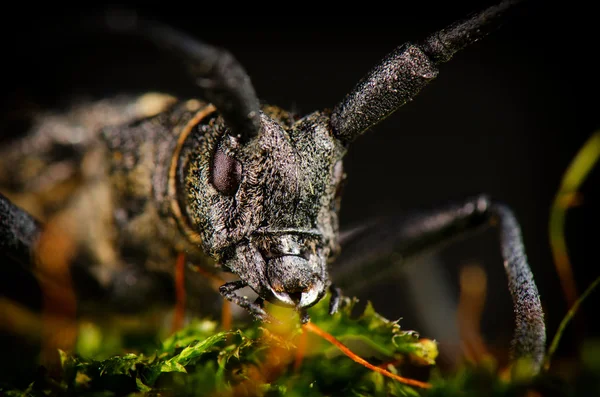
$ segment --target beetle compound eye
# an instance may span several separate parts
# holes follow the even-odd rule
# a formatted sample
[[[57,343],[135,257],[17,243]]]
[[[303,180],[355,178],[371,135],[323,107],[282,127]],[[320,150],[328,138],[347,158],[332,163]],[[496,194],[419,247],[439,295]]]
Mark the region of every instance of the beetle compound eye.
[[[241,181],[242,167],[241,163],[231,156],[227,154],[219,147],[215,152],[212,160],[210,173],[211,183],[219,193],[229,196],[234,195],[238,188]]]

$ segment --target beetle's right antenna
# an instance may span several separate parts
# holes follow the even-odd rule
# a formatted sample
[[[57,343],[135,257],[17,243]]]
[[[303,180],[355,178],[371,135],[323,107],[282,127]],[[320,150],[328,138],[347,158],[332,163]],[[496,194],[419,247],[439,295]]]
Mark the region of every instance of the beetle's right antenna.
[[[506,17],[508,13],[519,0],[505,0],[499,4],[486,9],[431,35],[420,44],[407,43],[397,48],[389,54],[363,78],[349,94],[334,109],[331,116],[331,126],[334,133],[342,142],[349,143],[391,114],[418,94],[423,87],[437,76],[438,70],[436,66],[449,60],[455,53],[478,40],[497,28]]]
[[[139,18],[134,12],[120,12],[109,15],[107,23],[110,29],[139,35],[183,58],[198,86],[202,89],[203,97],[214,105],[220,112],[231,131],[231,135],[240,137],[242,144],[257,135],[260,129],[259,101],[247,73],[231,53],[223,49],[212,46],[197,40],[181,32],[160,23]]]

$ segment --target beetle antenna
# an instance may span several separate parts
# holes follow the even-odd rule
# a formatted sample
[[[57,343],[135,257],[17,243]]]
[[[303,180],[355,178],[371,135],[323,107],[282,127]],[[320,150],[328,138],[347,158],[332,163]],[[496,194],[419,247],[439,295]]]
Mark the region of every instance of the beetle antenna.
[[[196,83],[201,88],[204,98],[213,104],[220,112],[231,131],[231,135],[240,137],[242,144],[257,135],[260,129],[260,104],[249,77],[244,69],[231,53],[226,50],[199,41],[177,30],[157,22],[139,18],[135,13],[126,11],[113,13],[107,16],[107,23],[110,30],[128,32],[141,36],[170,51],[183,59]]]
[[[484,37],[499,27],[504,20],[508,11],[515,10],[513,6],[522,0],[508,0],[500,3],[455,23],[446,28],[432,34],[421,43],[421,48],[426,55],[437,65],[446,62],[451,59],[454,54],[460,50]]]
[[[438,70],[436,66],[449,60],[458,51],[475,42],[497,28],[506,18],[508,12],[514,9],[519,0],[505,0],[499,4],[490,7],[431,35],[420,44],[407,43],[398,47],[389,54],[363,78],[347,96],[333,110],[331,117],[331,127],[335,135],[345,143],[349,143],[394,112],[417,95],[420,90],[437,76]]]

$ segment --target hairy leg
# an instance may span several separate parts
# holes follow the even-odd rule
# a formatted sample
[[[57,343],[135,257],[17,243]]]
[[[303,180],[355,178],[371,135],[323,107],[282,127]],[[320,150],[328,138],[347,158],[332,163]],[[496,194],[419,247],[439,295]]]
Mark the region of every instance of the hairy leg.
[[[515,328],[512,346],[513,358],[530,357],[538,370],[542,364],[545,348],[546,335],[544,317],[538,292],[531,270],[528,264],[519,224],[509,207],[492,201],[483,195],[447,207],[404,217],[393,217],[371,222],[342,235],[342,252],[332,272],[332,279],[339,283],[347,279],[356,278],[360,272],[373,274],[373,265],[390,265],[389,256],[393,253],[399,255],[403,260],[440,247],[483,227],[491,225],[497,226],[499,230],[501,248],[515,315]],[[378,272],[384,271],[381,266],[377,266]]]

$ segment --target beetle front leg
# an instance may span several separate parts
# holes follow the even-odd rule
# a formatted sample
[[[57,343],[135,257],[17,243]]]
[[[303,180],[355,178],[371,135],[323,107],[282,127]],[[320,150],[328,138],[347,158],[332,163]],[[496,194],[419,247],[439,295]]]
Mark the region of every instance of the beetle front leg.
[[[499,228],[500,245],[515,315],[515,327],[511,353],[514,358],[528,357],[533,360],[536,370],[540,368],[544,357],[546,337],[544,317],[538,292],[531,270],[528,264],[519,224],[508,206],[491,201],[487,196],[480,196],[446,207],[404,217],[390,217],[353,230],[343,236],[342,251],[336,262],[337,273],[331,276],[339,283],[346,276],[356,278],[357,272],[365,274],[364,279],[373,274],[373,264],[390,265],[389,255],[394,253],[404,260],[439,247],[480,228],[493,225]],[[385,270],[379,267],[378,272]]]
[[[220,294],[226,299],[241,307],[249,312],[258,320],[269,323],[274,322],[273,317],[266,313],[262,306],[262,300],[258,300],[257,302],[250,302],[247,297],[239,296],[234,292],[247,286],[247,283],[241,280],[236,281],[228,282],[220,287],[219,290]]]

